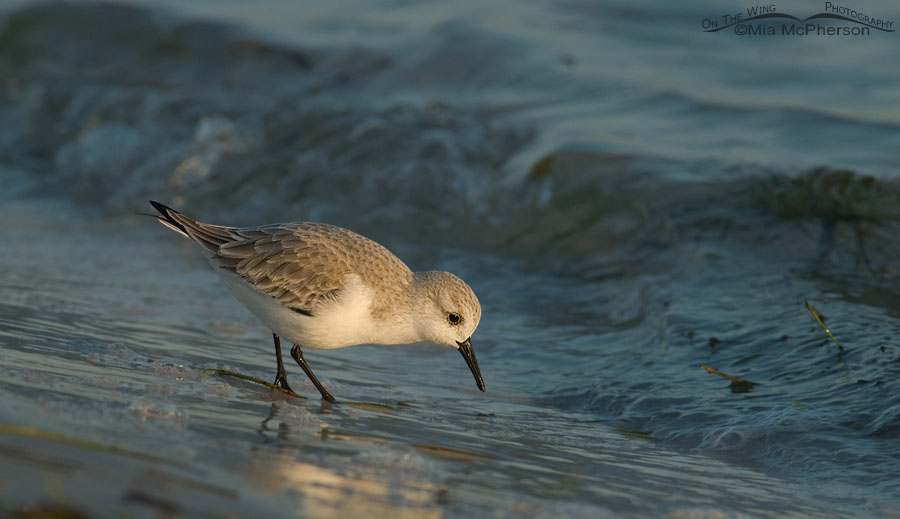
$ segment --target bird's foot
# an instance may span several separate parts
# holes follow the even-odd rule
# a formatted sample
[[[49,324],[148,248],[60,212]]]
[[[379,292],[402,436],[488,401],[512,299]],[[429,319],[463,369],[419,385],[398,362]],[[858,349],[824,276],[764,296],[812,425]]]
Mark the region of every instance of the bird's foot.
[[[274,380],[273,384],[287,391],[294,393],[293,389],[289,385],[287,381],[286,373],[279,373]]]

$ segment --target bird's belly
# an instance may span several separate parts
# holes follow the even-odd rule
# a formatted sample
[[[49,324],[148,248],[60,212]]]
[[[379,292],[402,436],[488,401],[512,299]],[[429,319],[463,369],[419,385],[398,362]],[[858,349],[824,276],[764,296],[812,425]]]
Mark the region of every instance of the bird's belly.
[[[294,311],[280,304],[275,299],[252,287],[249,283],[234,272],[221,268],[217,270],[224,284],[242,305],[267,326],[284,339],[300,346],[305,349],[330,349],[371,342],[372,318],[369,310],[372,298],[371,292],[355,279],[346,286],[341,297],[335,301],[317,308],[313,316],[305,315]]]

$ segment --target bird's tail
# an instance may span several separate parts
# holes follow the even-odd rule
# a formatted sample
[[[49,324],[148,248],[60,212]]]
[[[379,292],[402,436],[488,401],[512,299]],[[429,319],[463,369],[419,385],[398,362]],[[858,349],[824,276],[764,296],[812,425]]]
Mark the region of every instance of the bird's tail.
[[[158,211],[159,215],[152,215],[161,223],[167,227],[189,238],[194,241],[208,252],[215,255],[222,244],[237,239],[233,232],[235,228],[214,225],[198,222],[161,203],[150,201],[151,205]]]
[[[176,214],[183,217],[184,216],[173,209],[158,202],[150,200],[150,203],[161,215],[148,215],[154,217],[163,225],[181,234],[186,237],[191,238],[184,226],[174,219],[172,215]]]

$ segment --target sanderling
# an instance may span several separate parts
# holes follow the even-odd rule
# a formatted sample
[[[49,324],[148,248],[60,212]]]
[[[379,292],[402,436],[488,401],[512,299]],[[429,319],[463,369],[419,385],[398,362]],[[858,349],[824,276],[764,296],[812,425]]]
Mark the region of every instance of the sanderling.
[[[198,222],[162,204],[150,201],[160,215],[156,217],[162,224],[194,241],[205,251],[226,287],[246,308],[273,331],[277,368],[275,384],[290,391],[281,355],[280,336],[293,342],[291,355],[327,401],[334,402],[334,398],[320,383],[303,357],[301,348],[328,349],[363,344],[403,344],[427,341],[457,348],[465,359],[481,392],[485,386],[471,343],[471,336],[480,322],[481,308],[475,294],[465,282],[451,273],[438,271],[413,272],[393,254],[378,243],[340,227],[318,223],[289,223],[240,228],[214,225]]]

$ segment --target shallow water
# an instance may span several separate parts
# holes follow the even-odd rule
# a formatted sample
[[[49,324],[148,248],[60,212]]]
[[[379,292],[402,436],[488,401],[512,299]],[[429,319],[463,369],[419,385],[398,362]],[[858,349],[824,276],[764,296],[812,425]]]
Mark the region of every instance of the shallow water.
[[[751,38],[700,32],[700,20],[722,10],[701,1],[670,7],[648,3],[484,4],[366,3],[332,6],[269,1],[266,8],[198,1],[186,7],[8,3],[0,39],[0,511],[66,513],[71,517],[461,517],[900,517],[900,371],[897,218],[900,112],[895,32],[852,39]],[[269,380],[274,376],[270,334],[230,297],[192,245],[143,216],[152,197],[204,220],[232,224],[314,219],[350,227],[387,245],[414,269],[446,268],[467,280],[482,300],[483,319],[473,340],[489,392],[479,393],[460,355],[436,346],[363,346],[306,355],[341,406],[323,406],[299,369],[288,367],[292,386],[310,399],[294,399],[253,382],[216,374],[219,369]],[[806,300],[824,314],[842,352],[804,307]],[[872,3],[866,13],[900,20],[896,5]],[[736,384],[698,368],[702,364],[757,384]],[[808,17],[794,5],[778,9]]]

